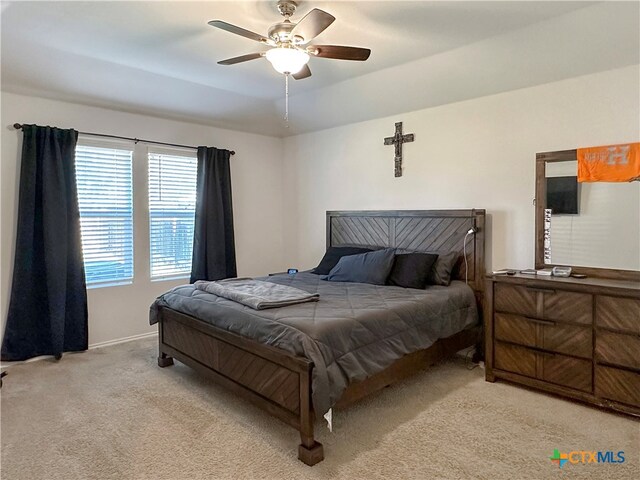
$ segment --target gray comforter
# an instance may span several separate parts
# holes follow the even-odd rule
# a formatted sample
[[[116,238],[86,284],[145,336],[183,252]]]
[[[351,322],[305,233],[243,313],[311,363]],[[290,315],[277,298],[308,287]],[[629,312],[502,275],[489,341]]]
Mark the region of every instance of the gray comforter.
[[[336,402],[349,384],[362,380],[384,369],[406,354],[429,347],[438,339],[452,335],[478,323],[478,315],[472,288],[457,280],[448,287],[431,286],[425,290],[407,289],[399,287],[324,281],[314,274],[299,273],[295,275],[279,275],[260,279],[266,281],[295,287],[310,293],[320,293],[320,301],[258,311],[230,300],[197,289],[192,285],[179,286],[159,297],[151,306],[150,323],[156,324],[158,307],[164,306],[195,317],[218,327],[307,358],[314,362],[312,398],[315,412],[320,417]]]

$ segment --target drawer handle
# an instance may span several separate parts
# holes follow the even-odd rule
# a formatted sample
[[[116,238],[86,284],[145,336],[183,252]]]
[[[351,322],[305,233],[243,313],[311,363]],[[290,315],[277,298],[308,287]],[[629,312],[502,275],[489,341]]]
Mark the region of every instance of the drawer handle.
[[[527,289],[531,291],[538,292],[553,294],[557,293],[556,292],[556,290],[548,288],[526,286]]]
[[[526,320],[531,322],[549,326],[555,326],[556,322],[554,321],[538,319],[537,318],[525,317]]]

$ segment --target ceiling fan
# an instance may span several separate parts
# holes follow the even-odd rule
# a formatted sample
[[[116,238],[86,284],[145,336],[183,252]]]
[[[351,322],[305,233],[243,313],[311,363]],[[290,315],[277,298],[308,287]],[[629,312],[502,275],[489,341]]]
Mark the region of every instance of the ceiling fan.
[[[277,4],[277,9],[284,18],[282,22],[276,23],[270,27],[266,37],[220,20],[213,20],[207,23],[214,27],[254,40],[272,48],[264,52],[252,53],[216,62],[221,65],[231,65],[264,57],[270,62],[276,71],[287,76],[291,75],[298,80],[312,76],[308,64],[311,56],[324,58],[361,61],[366,61],[371,53],[370,49],[347,46],[325,45],[310,45],[309,43],[335,21],[335,17],[321,9],[314,9],[296,23],[291,22],[290,17],[294,14],[299,2],[292,0],[280,0]]]

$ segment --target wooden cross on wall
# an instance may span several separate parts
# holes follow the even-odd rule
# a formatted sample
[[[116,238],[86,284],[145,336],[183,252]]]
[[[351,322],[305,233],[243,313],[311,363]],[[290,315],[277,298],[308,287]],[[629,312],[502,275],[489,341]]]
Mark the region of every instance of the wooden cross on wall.
[[[402,130],[402,122],[397,122],[395,125],[395,135],[392,137],[388,137],[384,139],[384,145],[395,145],[395,167],[394,169],[395,173],[395,177],[402,177],[402,147],[403,143],[412,142],[414,141],[414,134],[407,134],[403,135]]]

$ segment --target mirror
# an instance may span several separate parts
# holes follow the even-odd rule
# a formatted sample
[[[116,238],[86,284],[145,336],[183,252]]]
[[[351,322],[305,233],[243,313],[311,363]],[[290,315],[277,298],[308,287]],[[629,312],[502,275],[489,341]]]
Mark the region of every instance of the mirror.
[[[553,152],[537,155],[536,190],[536,268],[563,265],[615,270],[640,271],[640,182],[577,182],[577,162],[575,150],[561,152]]]

